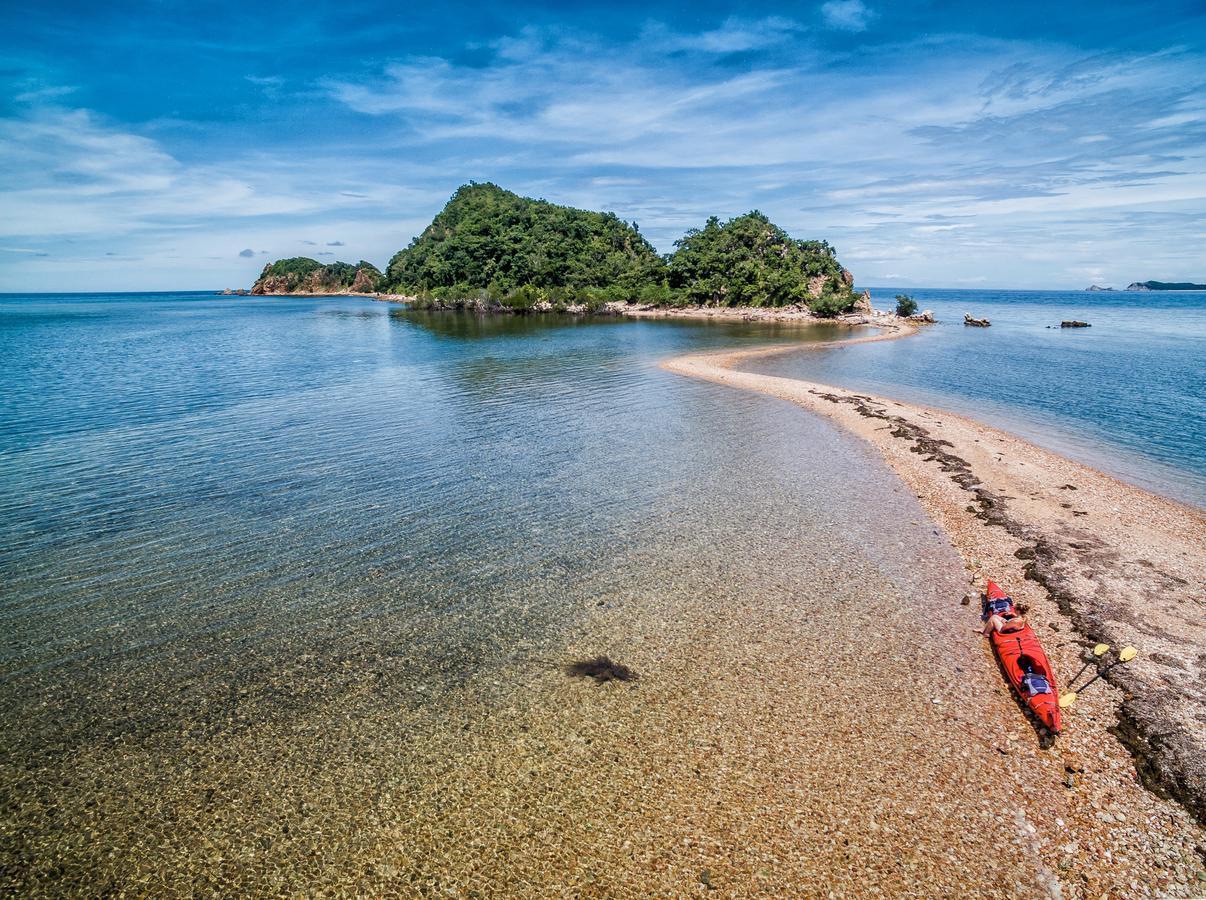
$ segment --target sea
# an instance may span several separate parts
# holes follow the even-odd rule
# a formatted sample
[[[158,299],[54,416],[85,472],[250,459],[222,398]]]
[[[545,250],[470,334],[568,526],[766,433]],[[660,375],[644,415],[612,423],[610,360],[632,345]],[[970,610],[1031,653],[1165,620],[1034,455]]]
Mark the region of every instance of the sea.
[[[949,409],[1001,428],[1156,493],[1199,507],[1206,506],[1206,292],[999,291],[870,287],[875,307],[892,310],[897,294],[911,296],[921,310],[931,309],[938,322],[910,340],[851,346],[836,353],[800,354],[772,358],[747,368],[878,393],[890,397]],[[964,314],[992,322],[988,329],[963,325]],[[1060,328],[1062,321],[1087,321],[1088,328]]]
[[[464,696],[493,709],[513,704],[524,680],[559,671],[607,620],[614,636],[653,611],[666,626],[701,606],[785,597],[816,610],[853,596],[928,598],[945,603],[966,584],[959,560],[911,495],[870,449],[824,421],[776,399],[684,379],[658,368],[662,359],[691,350],[841,338],[843,327],[421,312],[363,298],[254,298],[182,293],[0,295],[0,785],[6,837],[0,848],[0,878],[8,891],[99,893],[122,890],[295,892],[340,867],[391,828],[379,780],[408,770],[412,744],[460,734]],[[913,338],[759,361],[770,370],[958,409],[1186,503],[1206,503],[1206,400],[1203,395],[1206,295],[908,291],[940,321]],[[992,319],[990,329],[964,328],[963,312]],[[1059,320],[1075,317],[1093,327],[1060,331]],[[896,292],[872,288],[881,307]],[[377,785],[350,796],[348,784]]]

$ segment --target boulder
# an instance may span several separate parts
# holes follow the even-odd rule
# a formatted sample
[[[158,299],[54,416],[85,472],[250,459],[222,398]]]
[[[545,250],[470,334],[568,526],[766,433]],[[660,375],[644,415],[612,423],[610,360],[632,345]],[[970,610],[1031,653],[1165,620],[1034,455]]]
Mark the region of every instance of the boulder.
[[[978,319],[973,317],[969,314],[965,314],[964,319],[964,324],[967,326],[980,327],[989,327],[991,323],[988,319]]]
[[[869,290],[865,290],[862,294],[856,301],[852,308],[852,312],[856,313],[869,315],[873,313],[871,297]]]
[[[1060,323],[1060,328],[1078,328],[1091,327],[1089,323],[1077,320],[1065,320]]]
[[[934,324],[936,321],[931,310],[924,310],[924,311],[908,316],[907,321],[918,324]]]

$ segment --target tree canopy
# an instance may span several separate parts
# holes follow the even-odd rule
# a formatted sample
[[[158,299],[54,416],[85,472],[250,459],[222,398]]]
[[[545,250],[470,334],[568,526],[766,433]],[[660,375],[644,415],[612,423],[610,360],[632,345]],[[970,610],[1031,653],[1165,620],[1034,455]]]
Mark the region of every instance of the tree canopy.
[[[793,239],[760,212],[753,211],[722,224],[716,216],[710,217],[703,229],[693,229],[677,242],[675,252],[668,257],[669,285],[692,303],[718,305],[780,306],[810,302],[817,299],[817,290],[809,290],[813,279],[820,293],[849,294],[850,290],[832,247],[826,241],[801,241]]]
[[[265,266],[253,289],[253,293],[287,293],[291,292],[334,293],[352,291],[378,291],[382,280],[382,274],[372,263],[362,260],[356,265],[344,262],[335,262],[325,265],[309,257],[295,257],[278,260]]]
[[[663,265],[654,248],[630,225],[613,214],[587,211],[521,197],[490,183],[462,186],[430,225],[405,249],[393,256],[385,273],[390,289],[408,291],[486,291],[503,296],[523,287],[546,288],[613,288],[620,291],[635,291],[660,276]]]

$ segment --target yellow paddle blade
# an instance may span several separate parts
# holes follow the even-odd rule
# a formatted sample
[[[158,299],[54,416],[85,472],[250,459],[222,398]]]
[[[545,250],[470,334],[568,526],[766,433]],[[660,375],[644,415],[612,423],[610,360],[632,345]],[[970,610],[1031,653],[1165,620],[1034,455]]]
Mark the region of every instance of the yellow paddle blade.
[[[1078,694],[1075,692],[1069,692],[1061,695],[1059,699],[1059,705],[1061,708],[1065,708],[1071,705],[1076,701]]]
[[[1100,657],[1110,650],[1110,644],[1100,643],[1094,647],[1092,653],[1094,657]]]
[[[1137,650],[1132,646],[1127,646],[1120,651],[1119,656],[1119,661],[1124,663],[1133,660],[1137,654]]]

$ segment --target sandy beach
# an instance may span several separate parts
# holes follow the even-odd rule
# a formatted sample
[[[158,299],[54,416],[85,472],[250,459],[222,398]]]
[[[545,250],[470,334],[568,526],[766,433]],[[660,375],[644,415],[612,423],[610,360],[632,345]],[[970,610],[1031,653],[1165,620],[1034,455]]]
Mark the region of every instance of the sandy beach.
[[[1169,815],[1167,833],[1197,847],[1199,872],[1204,848],[1201,828],[1164,797],[1174,797],[1201,820],[1206,807],[1206,653],[1206,618],[1199,589],[1206,575],[1206,516],[1198,510],[1151,494],[996,429],[952,413],[808,382],[741,371],[743,362],[800,348],[782,347],[688,355],[664,363],[671,371],[781,398],[824,416],[867,441],[908,485],[963,558],[969,576],[970,606],[949,613],[966,626],[957,643],[977,647],[980,663],[963,677],[976,685],[967,714],[992,731],[1013,731],[1020,710],[998,689],[1000,678],[985,642],[977,636],[979,593],[990,576],[1030,608],[1028,613],[1061,676],[1078,671],[1083,648],[1099,641],[1141,648],[1138,660],[1109,672],[1110,686],[1088,692],[1065,715],[1065,732],[1053,749],[1042,749],[1037,740],[1023,742],[1011,763],[1022,763],[1026,804],[1057,813],[1076,844],[1109,847],[1111,856],[1097,861],[1118,874],[1121,859],[1156,860],[1162,853],[1146,844],[1159,830],[1136,831],[1134,824]],[[907,328],[855,339],[860,342],[909,336]],[[1066,859],[1055,862],[1061,883],[1079,866]],[[842,341],[799,351],[841,352]]]

